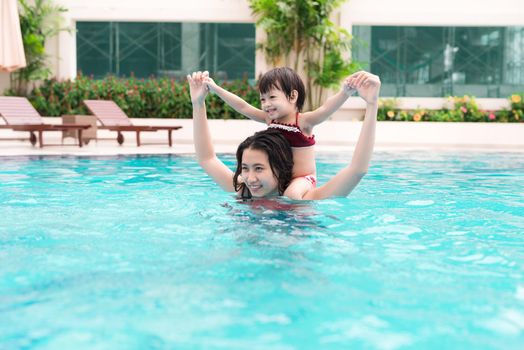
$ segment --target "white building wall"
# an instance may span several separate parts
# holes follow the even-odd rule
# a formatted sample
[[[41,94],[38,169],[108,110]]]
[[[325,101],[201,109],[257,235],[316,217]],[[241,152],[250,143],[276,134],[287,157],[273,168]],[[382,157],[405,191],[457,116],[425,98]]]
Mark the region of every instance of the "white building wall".
[[[342,15],[341,20],[344,25],[389,25],[412,26],[524,26],[524,0],[399,0],[350,0],[342,6]]]
[[[342,7],[343,17],[356,24],[396,25],[491,26],[505,26],[522,25],[524,21],[524,0],[518,0],[411,0],[349,0]],[[251,13],[247,0],[106,0],[55,0],[70,9],[69,16],[76,20],[161,21],[232,22],[252,22]]]
[[[245,23],[252,22],[249,6],[247,0],[132,0],[55,0],[70,9],[69,16],[73,19],[78,20],[125,21],[184,22],[236,22]]]
[[[453,26],[524,26],[524,0],[431,0],[350,0],[342,6],[337,20],[344,27],[350,30],[352,25],[404,25]],[[65,14],[66,20],[74,29],[76,21],[131,21],[176,22],[219,22],[248,23],[253,21],[247,0],[73,0],[54,0],[70,10]],[[48,43],[48,51],[51,56],[51,65],[56,76],[61,79],[74,77],[76,73],[76,43],[74,34],[62,33],[58,38]],[[261,53],[257,53],[256,64],[256,76],[267,69]],[[8,79],[0,73],[0,89],[6,88],[3,85]],[[262,35],[257,32],[257,39]]]

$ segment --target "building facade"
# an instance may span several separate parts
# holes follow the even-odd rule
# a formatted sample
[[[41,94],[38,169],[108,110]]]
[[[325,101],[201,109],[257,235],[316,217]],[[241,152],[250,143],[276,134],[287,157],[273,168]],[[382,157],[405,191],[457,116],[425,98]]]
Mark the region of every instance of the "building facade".
[[[397,97],[441,97],[449,95],[473,94],[478,97],[505,97],[514,92],[524,91],[524,0],[442,0],[437,2],[420,0],[350,0],[341,7],[333,19],[354,34],[352,58],[360,62],[364,68],[380,76],[383,83],[382,95]],[[62,33],[48,44],[54,74],[61,79],[75,77],[78,72],[96,77],[108,75],[145,77],[154,76],[167,76],[179,78],[194,70],[205,69],[220,78],[234,79],[245,78],[253,80],[268,68],[261,53],[256,51],[256,43],[264,34],[256,31],[247,0],[194,0],[190,1],[150,0],[146,2],[134,0],[54,0],[67,8],[66,21],[75,31]]]

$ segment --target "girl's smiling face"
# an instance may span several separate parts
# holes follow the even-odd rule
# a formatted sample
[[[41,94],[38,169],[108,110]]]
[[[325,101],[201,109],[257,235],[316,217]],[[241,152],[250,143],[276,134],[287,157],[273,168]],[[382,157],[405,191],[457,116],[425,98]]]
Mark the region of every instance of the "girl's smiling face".
[[[274,120],[289,117],[287,116],[292,116],[294,122],[294,117],[297,110],[296,103],[298,93],[293,89],[291,97],[289,99],[283,91],[276,88],[272,88],[269,92],[260,94],[260,98],[262,110],[266,112],[271,120]]]
[[[265,197],[278,195],[278,182],[276,177],[271,168],[267,154],[263,151],[250,148],[246,148],[242,154],[241,174],[243,181],[250,191],[253,197]]]

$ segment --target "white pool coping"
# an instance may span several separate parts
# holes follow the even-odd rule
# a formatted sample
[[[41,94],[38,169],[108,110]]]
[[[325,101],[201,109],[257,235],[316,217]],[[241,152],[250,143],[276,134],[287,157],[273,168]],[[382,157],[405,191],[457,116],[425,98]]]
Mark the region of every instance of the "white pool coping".
[[[462,152],[474,151],[499,152],[524,152],[524,124],[506,123],[454,123],[406,122],[378,122],[376,138],[376,150],[398,151],[415,150],[442,150]],[[166,142],[166,145],[144,145],[136,148],[134,133],[125,133],[126,141],[121,147],[116,141],[116,133],[98,129],[98,136],[102,138],[114,138],[110,140],[101,140],[80,148],[76,146],[47,146],[43,148],[33,147],[28,141],[0,140],[0,156],[55,155],[90,156],[99,156],[141,154],[194,154],[192,119],[132,119],[135,125],[182,125],[182,129],[173,132],[173,147],[168,147],[166,132],[142,133],[142,142]],[[315,127],[316,147],[317,152],[350,152],[354,147],[360,131],[361,122],[336,120],[332,120]],[[256,131],[264,129],[266,125],[247,120],[210,120],[209,122],[216,153],[234,153],[239,143]],[[61,144],[61,132],[46,132],[43,137],[46,143]],[[26,136],[27,133],[14,132],[7,129],[0,129],[0,138]],[[46,118],[47,123],[60,123],[60,118]],[[66,139],[65,144],[72,144],[74,140]]]

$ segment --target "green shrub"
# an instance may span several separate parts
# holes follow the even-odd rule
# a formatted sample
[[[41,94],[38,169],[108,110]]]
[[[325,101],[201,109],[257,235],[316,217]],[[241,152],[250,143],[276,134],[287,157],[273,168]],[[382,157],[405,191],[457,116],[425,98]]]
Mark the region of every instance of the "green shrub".
[[[380,99],[379,102],[379,108],[377,114],[377,121],[395,120],[395,116],[398,114],[399,110],[397,106],[398,106],[398,101],[395,99]]]
[[[523,122],[524,120],[524,92],[520,93],[517,93],[510,96],[511,112],[510,111],[504,111],[505,113],[505,117],[509,120],[507,121],[519,122]]]
[[[44,116],[58,116],[66,114],[89,114],[81,102],[86,99],[112,99],[121,107],[128,116],[138,118],[192,118],[192,109],[187,82],[165,78],[155,79],[145,79],[108,77],[99,81],[82,75],[73,81],[46,80],[41,86],[33,90],[28,97],[37,110]],[[480,110],[473,96],[451,97],[452,109],[430,110],[423,109],[411,110],[401,110],[396,99],[381,99],[377,117],[378,121],[403,121],[460,122],[524,122],[524,93],[514,93],[509,98],[511,110],[490,111]],[[207,97],[206,105],[209,119],[246,119],[228,106],[217,95],[211,94]],[[254,106],[260,108],[259,94],[257,89],[244,80],[219,83],[226,89],[236,94]]]
[[[400,110],[396,99],[380,99],[379,108],[377,118],[380,121],[409,121],[456,122],[524,122],[524,93],[510,95],[511,111],[505,110],[496,111],[480,110],[474,97],[470,96],[456,97],[450,97],[453,107],[450,109],[444,108],[440,110],[427,110],[423,109],[411,110]]]
[[[192,118],[192,109],[187,82],[174,80],[166,78],[154,79],[145,79],[108,77],[101,80],[96,80],[80,75],[75,81],[46,80],[41,86],[33,90],[28,97],[34,106],[42,115],[51,116],[58,116],[66,114],[89,114],[81,101],[88,99],[97,99],[114,100],[129,117],[140,118]],[[207,99],[207,105],[208,119],[245,119],[224,103],[218,96],[210,94]],[[225,88],[234,92],[242,98],[255,106],[259,106],[259,92],[245,81],[233,81],[220,83]]]

